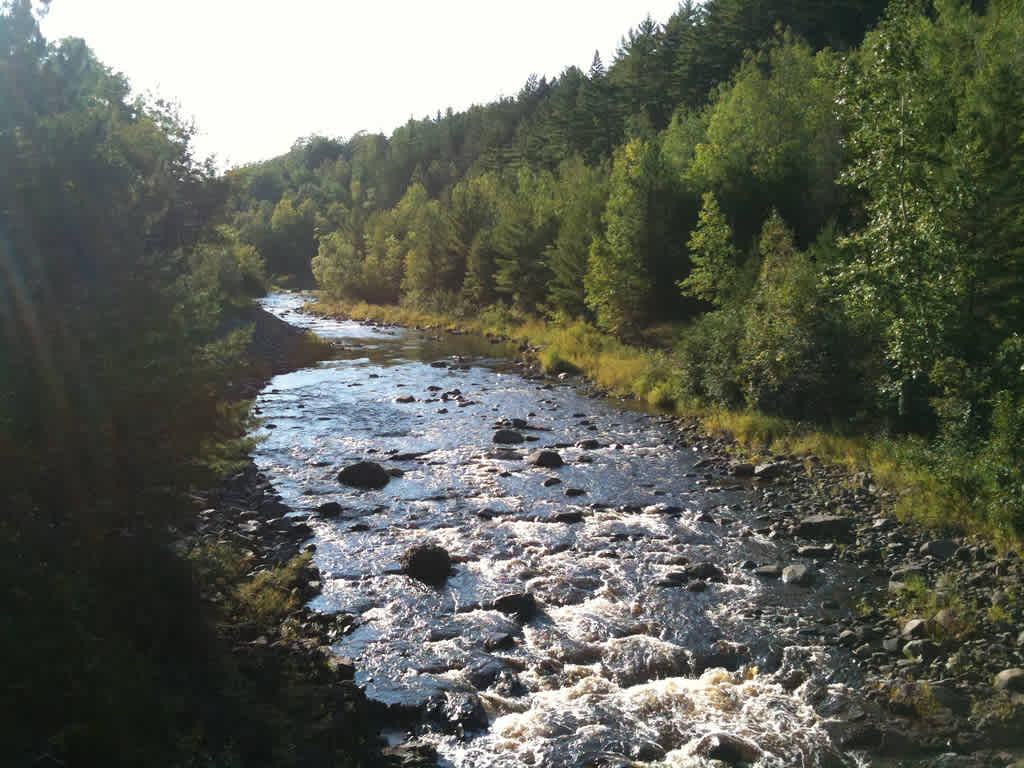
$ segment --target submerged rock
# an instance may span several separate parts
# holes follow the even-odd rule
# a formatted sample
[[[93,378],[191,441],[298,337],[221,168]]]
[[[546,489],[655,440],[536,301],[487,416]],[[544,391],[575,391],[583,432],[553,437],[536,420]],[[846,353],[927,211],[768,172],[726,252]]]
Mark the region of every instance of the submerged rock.
[[[321,517],[328,518],[336,518],[341,514],[342,508],[340,504],[332,501],[319,505],[316,510],[316,514]]]
[[[365,489],[380,489],[386,486],[392,477],[383,467],[375,462],[363,461],[344,468],[338,473],[338,482],[348,486]]]
[[[473,693],[461,692],[446,692],[441,696],[430,700],[425,707],[425,714],[430,719],[439,722],[444,730],[452,732],[461,737],[467,731],[475,731],[485,729],[488,724],[488,719],[480,698]]]
[[[620,638],[613,638],[605,643],[601,663],[605,673],[623,687],[636,685],[652,680],[683,676],[690,673],[691,667],[689,655],[683,647],[645,635],[630,635]]]
[[[410,549],[401,558],[401,569],[403,573],[410,577],[432,586],[439,587],[446,583],[451,567],[451,561],[449,553],[442,547],[432,544],[416,545]]]
[[[500,444],[516,444],[524,442],[525,438],[520,432],[510,429],[498,429],[494,434],[492,438],[493,442]]]
[[[494,601],[493,608],[498,611],[507,615],[511,615],[517,622],[524,623],[529,621],[536,615],[538,608],[536,600],[532,594],[524,592],[505,595]]]
[[[753,763],[760,759],[762,751],[757,745],[752,742],[730,733],[721,732],[705,735],[698,744],[695,750],[697,754],[708,759],[721,761],[729,765],[736,765],[742,763]]]

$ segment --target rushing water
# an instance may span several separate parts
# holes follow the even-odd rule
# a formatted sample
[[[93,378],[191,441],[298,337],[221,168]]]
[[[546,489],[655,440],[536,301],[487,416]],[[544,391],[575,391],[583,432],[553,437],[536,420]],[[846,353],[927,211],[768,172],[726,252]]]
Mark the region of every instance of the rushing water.
[[[760,533],[759,515],[785,498],[700,473],[698,452],[677,444],[669,426],[650,415],[586,396],[569,384],[530,380],[517,374],[509,359],[514,350],[473,337],[320,319],[301,313],[302,297],[279,293],[263,301],[268,310],[339,344],[338,358],[274,379],[257,401],[265,421],[255,458],[290,506],[305,513],[330,500],[343,506],[340,518],[311,520],[324,589],[311,607],[359,615],[359,625],[334,648],[357,663],[357,680],[371,698],[400,710],[440,701],[478,714],[465,720],[466,734],[427,732],[446,765],[468,768],[647,764],[709,766],[709,757],[741,753],[760,766],[856,765],[853,756],[838,756],[831,747],[822,713],[842,711],[858,681],[856,667],[834,640],[833,618],[851,598],[852,575],[824,567],[812,588],[758,580],[749,565],[791,562],[786,548]],[[457,564],[445,587],[433,589],[398,573],[399,557],[411,546],[427,541],[445,546]],[[366,458],[405,472],[379,491],[357,491],[337,483],[338,468]],[[535,595],[541,611],[524,625],[488,607],[497,597],[526,591]],[[720,566],[727,580],[694,592],[679,575],[689,562]],[[531,441],[508,449],[491,442],[498,420],[525,419]],[[566,463],[556,470],[531,466],[521,457],[543,447],[555,447]]]

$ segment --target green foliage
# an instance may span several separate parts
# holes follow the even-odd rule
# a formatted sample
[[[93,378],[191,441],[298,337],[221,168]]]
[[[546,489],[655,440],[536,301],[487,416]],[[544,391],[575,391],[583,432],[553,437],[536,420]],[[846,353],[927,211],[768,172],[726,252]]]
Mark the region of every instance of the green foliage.
[[[578,156],[563,162],[559,169],[557,184],[553,203],[558,221],[558,232],[554,241],[546,249],[546,260],[552,272],[548,301],[550,308],[575,317],[583,316],[586,311],[585,278],[587,273],[590,248],[596,233],[600,230],[601,216],[608,198],[608,171],[604,166],[587,167]]]
[[[603,236],[595,239],[591,245],[588,270],[585,280],[587,305],[593,310],[601,327],[617,335],[635,336],[646,319],[652,287],[650,273],[652,253],[660,245],[651,241],[656,211],[652,210],[652,199],[664,183],[664,171],[657,145],[635,138],[617,153],[611,177],[609,197],[603,220],[606,228]]]
[[[832,57],[825,52],[815,55],[806,43],[786,33],[765,46],[758,55],[749,57],[733,79],[719,88],[707,110],[705,140],[696,146],[693,162],[687,172],[693,185],[711,189],[730,217],[748,225],[762,220],[773,206],[788,220],[801,222],[799,234],[807,243],[836,211],[840,196],[834,181],[839,170],[841,134],[834,107],[836,99]],[[743,244],[757,232],[744,227],[737,232]]]
[[[456,259],[453,227],[450,217],[437,200],[429,200],[425,188],[415,183],[408,190],[395,211],[405,230],[405,274],[402,285],[404,294],[415,296],[426,296],[437,292],[458,290],[463,273]]]
[[[518,310],[533,311],[544,301],[550,281],[550,271],[547,263],[538,258],[552,242],[557,226],[551,202],[554,179],[548,172],[534,173],[524,167],[519,171],[514,188],[505,187],[498,199],[498,219],[490,241],[495,254],[494,290],[497,295],[511,302]]]
[[[681,391],[687,398],[732,408],[740,406],[744,400],[739,373],[740,362],[739,349],[746,323],[746,315],[740,308],[730,307],[708,313],[697,319],[685,332],[677,350]]]
[[[215,238],[209,238],[194,249],[189,256],[191,290],[206,292],[215,305],[247,305],[250,299],[264,295],[269,287],[269,282],[262,257],[253,246],[241,242],[236,231],[223,227],[217,231]]]
[[[305,552],[277,567],[261,571],[251,580],[243,582],[237,589],[229,610],[244,621],[253,622],[262,627],[277,627],[292,612],[302,605],[301,595],[308,580],[308,572],[312,557],[311,553]]]
[[[697,227],[692,234],[688,244],[692,266],[690,273],[686,279],[677,283],[684,295],[700,299],[716,306],[723,306],[730,292],[737,287],[737,270],[738,252],[731,242],[731,231],[712,193],[708,192],[704,196]]]

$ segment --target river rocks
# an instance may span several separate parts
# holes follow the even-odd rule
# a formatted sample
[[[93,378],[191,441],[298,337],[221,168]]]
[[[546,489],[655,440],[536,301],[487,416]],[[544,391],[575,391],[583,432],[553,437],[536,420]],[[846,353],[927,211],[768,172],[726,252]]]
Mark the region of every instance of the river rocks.
[[[567,488],[563,494],[567,497],[576,497],[581,496],[586,494],[586,491],[584,489],[576,488]]]
[[[996,675],[994,683],[995,687],[1000,690],[1004,690],[1016,693],[1024,693],[1024,668],[1010,668],[1002,671]]]
[[[808,586],[814,582],[814,572],[809,566],[801,564],[793,564],[785,567],[782,572],[782,582],[802,586]]]
[[[755,468],[753,473],[758,479],[765,480],[771,480],[779,478],[787,472],[788,468],[786,464],[779,462],[768,462],[759,464]]]
[[[673,505],[664,503],[658,503],[646,506],[642,510],[642,514],[655,515],[667,515],[672,516],[682,514],[683,508],[677,505]]]
[[[717,566],[708,562],[703,562],[685,567],[684,571],[687,577],[704,581],[723,583],[727,580],[723,571]]]
[[[424,712],[428,719],[438,722],[444,730],[454,733],[461,738],[468,731],[484,730],[488,724],[488,718],[479,697],[475,694],[464,692],[445,692],[443,695],[432,697],[424,707]]]
[[[518,444],[525,442],[525,437],[518,431],[510,429],[497,429],[492,438],[492,442],[500,444]]]
[[[766,565],[755,568],[753,572],[758,577],[766,579],[781,579],[783,572],[782,566],[776,565]]]
[[[524,592],[505,595],[496,599],[492,605],[493,609],[510,616],[520,623],[527,623],[536,615],[538,608],[536,600],[532,594]]]
[[[559,485],[562,483],[561,479],[557,477],[548,477],[542,483],[543,487],[551,487]]]
[[[623,687],[632,686],[652,680],[687,675],[691,670],[690,659],[685,649],[677,645],[648,636],[638,634],[609,640],[605,643],[601,661],[603,671],[619,685]]]
[[[595,450],[601,448],[602,444],[596,439],[584,439],[576,443],[576,447],[586,450]]]
[[[341,515],[342,509],[341,505],[337,502],[326,502],[326,503],[319,505],[316,510],[316,514],[321,517],[328,518],[335,518]]]
[[[732,734],[723,732],[710,734],[703,737],[695,748],[695,753],[710,760],[717,760],[730,765],[737,765],[741,763],[753,763],[759,760],[762,754],[762,750],[752,742]]]
[[[833,543],[830,543],[820,546],[815,545],[799,547],[797,551],[798,556],[818,560],[831,559],[835,554],[835,547]]]
[[[919,658],[925,662],[930,662],[939,656],[940,652],[939,646],[933,641],[926,639],[917,639],[906,643],[903,648],[903,653],[909,658]]]
[[[386,747],[381,750],[381,754],[386,760],[387,768],[431,768],[437,765],[439,756],[432,744],[416,742],[407,742],[393,747]],[[430,364],[434,367],[438,364]]]
[[[749,660],[749,649],[743,646],[725,641],[718,641],[707,650],[695,654],[693,662],[693,673],[698,675],[711,668],[722,668],[733,672]]]
[[[403,452],[393,454],[388,457],[390,461],[401,462],[413,461],[428,455],[429,452]]]
[[[573,524],[582,522],[584,519],[584,513],[580,510],[565,510],[554,515],[551,519],[553,522],[562,523]]]
[[[946,560],[953,557],[959,548],[956,542],[948,540],[932,540],[920,546],[919,553],[924,556],[931,556],[940,560]]]
[[[393,399],[395,403],[403,404],[407,404],[416,402],[416,398],[411,395],[401,395]]]
[[[732,462],[729,467],[730,474],[736,477],[752,477],[755,473],[755,465],[747,462]]]
[[[401,571],[408,576],[429,585],[437,587],[443,586],[447,579],[451,568],[451,561],[449,553],[442,547],[432,544],[416,545],[410,549],[401,558]]]
[[[833,515],[812,515],[801,520],[794,529],[794,533],[797,537],[812,539],[842,539],[847,538],[852,534],[853,518]]]
[[[364,489],[381,489],[389,483],[392,477],[379,463],[367,461],[362,461],[344,468],[338,474],[338,481],[344,485]]]
[[[564,463],[561,457],[557,452],[549,450],[538,450],[526,456],[526,461],[535,466],[550,468],[557,468],[563,466]]]
[[[904,623],[900,633],[903,638],[908,639],[920,639],[928,637],[928,621],[921,619],[912,619]]]

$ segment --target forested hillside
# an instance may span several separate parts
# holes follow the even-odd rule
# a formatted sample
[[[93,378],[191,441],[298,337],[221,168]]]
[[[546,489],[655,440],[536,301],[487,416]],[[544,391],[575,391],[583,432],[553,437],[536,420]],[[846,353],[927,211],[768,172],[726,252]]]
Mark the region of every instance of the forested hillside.
[[[308,283],[310,272],[333,298],[403,304],[468,315],[494,304],[551,318],[581,318],[628,342],[642,342],[652,325],[669,321],[687,326],[671,356],[670,399],[739,408],[861,432],[924,435],[943,502],[1003,533],[1024,527],[1020,445],[1024,443],[1024,318],[1021,307],[1024,11],[1017,2],[860,2],[802,4],[713,0],[686,3],[664,24],[648,19],[627,34],[607,69],[598,56],[586,74],[571,66],[553,80],[530,78],[517,97],[408,123],[389,136],[359,134],[347,140],[310,136],[281,157],[228,174],[237,237],[263,254],[271,271]]]

